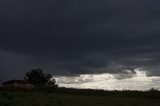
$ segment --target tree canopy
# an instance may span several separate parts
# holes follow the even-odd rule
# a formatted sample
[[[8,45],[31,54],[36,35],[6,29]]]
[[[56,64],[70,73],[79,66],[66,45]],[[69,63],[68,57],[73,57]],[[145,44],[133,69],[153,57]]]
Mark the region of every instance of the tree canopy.
[[[52,75],[50,74],[44,74],[42,70],[40,69],[34,69],[29,72],[26,72],[24,79],[31,83],[35,86],[46,86],[53,87],[58,85],[54,84],[57,82],[53,79],[52,80]]]

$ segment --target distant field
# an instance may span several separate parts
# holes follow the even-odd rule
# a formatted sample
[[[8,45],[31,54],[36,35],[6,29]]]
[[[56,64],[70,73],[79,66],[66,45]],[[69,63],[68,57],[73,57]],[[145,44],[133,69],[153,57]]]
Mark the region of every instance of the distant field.
[[[1,91],[0,94],[0,106],[160,106],[160,98],[153,98],[135,97],[123,97],[105,96],[91,96],[75,94],[58,94],[43,92],[11,92]]]

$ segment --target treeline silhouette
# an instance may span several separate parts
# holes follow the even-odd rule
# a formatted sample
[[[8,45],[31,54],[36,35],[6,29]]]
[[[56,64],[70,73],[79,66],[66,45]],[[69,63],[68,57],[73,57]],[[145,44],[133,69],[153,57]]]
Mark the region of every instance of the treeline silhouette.
[[[117,91],[118,90],[108,91],[100,89],[80,89],[72,88],[58,87],[54,79],[50,80],[49,80],[52,76],[49,74],[44,74],[42,70],[38,69],[34,70],[30,70],[32,71],[26,73],[25,78],[25,79],[34,85],[33,89],[28,90],[24,89],[9,89],[1,88],[0,90],[6,92],[6,91],[23,92],[45,92],[53,94],[59,93],[57,94],[66,94],[79,95],[96,96],[101,96],[118,97],[137,97],[154,98],[160,98],[160,91],[157,91],[159,90],[153,88],[147,91],[136,91],[138,90],[132,91],[129,90]]]
[[[154,98],[160,98],[160,91],[156,90],[157,89],[152,89],[147,91],[143,91],[133,90],[135,91],[131,90],[133,91],[129,90],[124,90],[120,91],[116,90],[111,91],[96,89],[79,89],[71,88],[60,87],[56,88],[49,88],[45,90],[49,93],[58,93],[67,94],[80,95],[95,96],[107,96],[122,97],[139,97]]]
[[[50,94],[67,94],[76,95],[95,96],[100,96],[117,97],[135,97],[152,98],[160,98],[160,91],[156,90],[157,89],[153,89],[146,91],[141,91],[133,90],[135,91],[128,90],[124,90],[120,91],[116,90],[111,91],[96,89],[77,89],[73,88],[57,87],[56,88],[50,87],[42,87],[40,88],[33,88],[32,90],[20,89],[13,90],[9,89],[11,90],[5,89],[0,89],[0,91],[6,92],[10,91],[8,92],[14,92],[12,91],[17,92],[46,92]]]

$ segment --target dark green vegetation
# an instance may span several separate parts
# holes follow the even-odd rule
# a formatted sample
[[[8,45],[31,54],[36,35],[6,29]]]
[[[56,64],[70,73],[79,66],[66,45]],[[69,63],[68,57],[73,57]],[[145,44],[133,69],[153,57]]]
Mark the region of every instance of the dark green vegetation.
[[[29,82],[35,86],[31,89],[26,89],[18,87],[13,87],[16,89],[8,89],[4,87],[0,88],[0,106],[160,106],[160,91],[156,90],[157,89],[152,89],[149,91],[107,91],[103,90],[83,89],[82,89],[61,88],[57,86],[55,81],[50,74],[44,74],[42,70],[38,69],[36,69],[26,73],[25,78],[25,80]]]
[[[149,91],[145,92],[135,91],[104,91],[102,92],[103,91],[94,90],[80,90],[68,89],[64,90],[64,88],[60,89],[54,90],[53,89],[54,93],[50,91],[0,91],[0,106],[160,106],[160,92],[156,91]],[[102,94],[99,94],[101,91]],[[96,93],[97,91],[97,95]]]
[[[52,79],[52,75],[51,74],[47,74],[43,73],[43,70],[39,69],[34,69],[29,72],[26,72],[26,74],[24,78],[24,79],[32,84],[36,87],[43,87],[41,86],[45,87],[43,86],[47,87],[45,86],[52,87],[56,87],[58,86],[54,83],[56,83],[54,79]]]

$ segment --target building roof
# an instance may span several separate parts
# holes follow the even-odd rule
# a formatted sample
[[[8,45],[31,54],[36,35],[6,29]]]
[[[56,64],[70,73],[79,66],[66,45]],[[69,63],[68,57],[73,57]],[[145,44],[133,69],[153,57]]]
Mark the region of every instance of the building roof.
[[[10,84],[14,83],[27,84],[31,84],[27,81],[23,80],[10,80],[2,83],[5,84]]]

